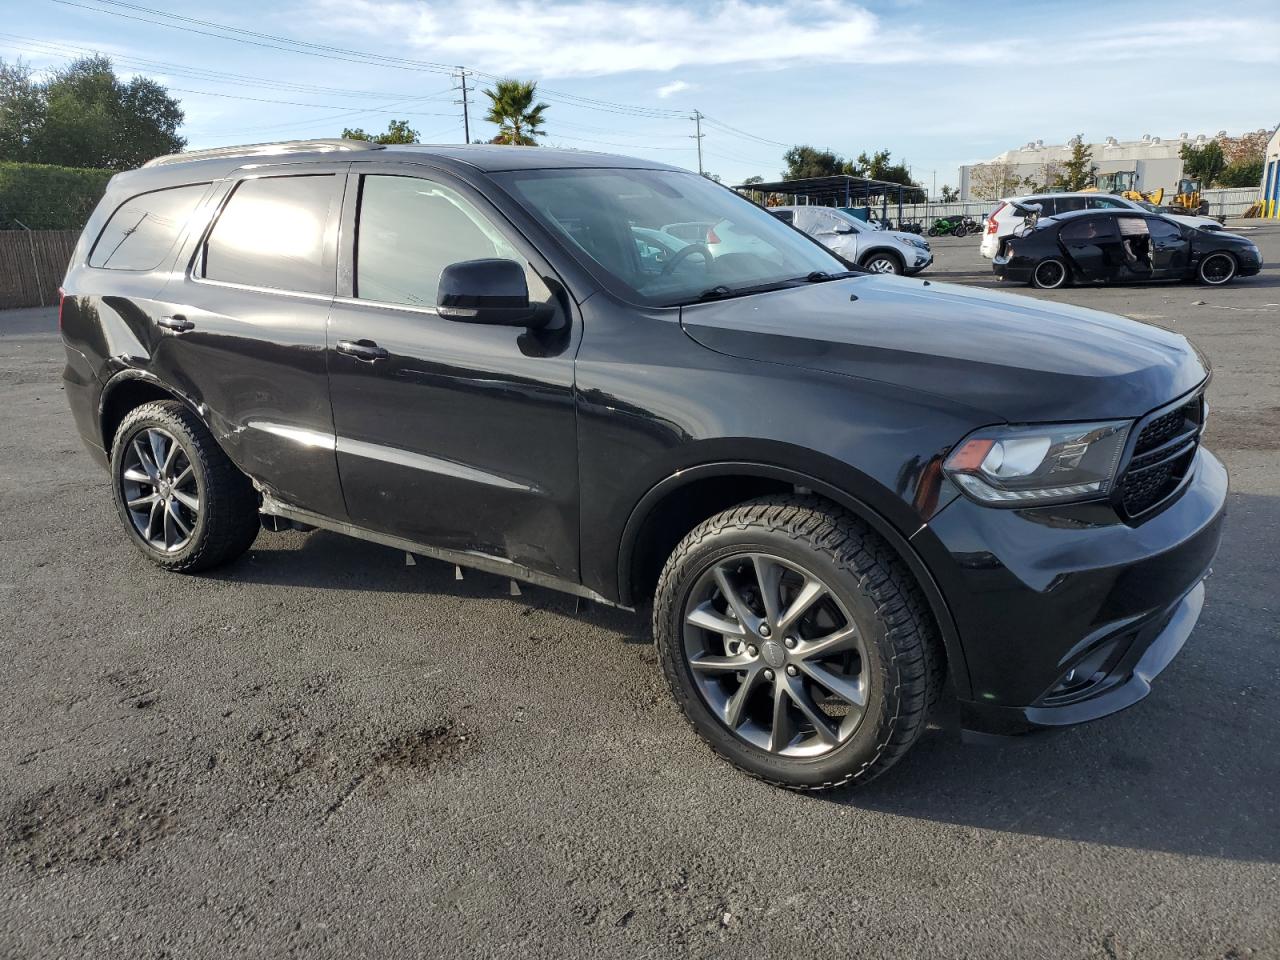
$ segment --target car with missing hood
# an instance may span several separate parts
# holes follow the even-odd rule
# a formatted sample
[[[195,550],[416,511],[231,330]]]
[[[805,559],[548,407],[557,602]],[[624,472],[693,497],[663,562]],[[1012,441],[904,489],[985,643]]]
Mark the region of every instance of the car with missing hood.
[[[320,528],[623,608],[649,610],[660,667],[682,712],[714,751],[756,777],[798,790],[864,783],[891,767],[917,740],[948,676],[967,730],[1009,733],[1088,721],[1139,702],[1193,631],[1220,536],[1228,477],[1203,443],[1209,365],[1185,337],[1108,313],[850,268],[820,243],[706,177],[645,161],[581,152],[488,145],[396,146],[317,140],[164,157],[113,178],[82,234],[64,281],[60,312],[66,398],[85,445],[103,466],[123,538],[160,569],[191,574],[235,562],[265,531]],[[672,223],[727,224],[749,242],[713,256],[704,239],[644,254],[644,233]],[[517,683],[562,684],[555,659],[531,648]],[[524,650],[525,636],[484,639]]]
[[[844,259],[872,272],[913,275],[925,270],[934,261],[930,245],[924,238],[910,233],[880,229],[862,221],[842,209],[813,205],[770,207],[769,212],[817,240]]]

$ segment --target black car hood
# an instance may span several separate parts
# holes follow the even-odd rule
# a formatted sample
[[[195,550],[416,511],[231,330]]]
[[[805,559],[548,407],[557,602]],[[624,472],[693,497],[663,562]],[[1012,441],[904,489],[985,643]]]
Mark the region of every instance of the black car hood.
[[[1106,419],[1139,416],[1195,388],[1207,375],[1207,364],[1183,336],[1103,312],[1019,296],[906,278],[871,275],[684,307],[680,318],[689,337],[720,353],[886,382],[940,396],[1011,422]]]

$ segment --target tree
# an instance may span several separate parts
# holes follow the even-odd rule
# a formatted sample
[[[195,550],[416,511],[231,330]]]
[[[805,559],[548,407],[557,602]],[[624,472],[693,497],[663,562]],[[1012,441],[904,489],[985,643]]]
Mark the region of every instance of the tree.
[[[1226,159],[1221,145],[1216,141],[1211,140],[1200,146],[1189,144],[1182,144],[1179,155],[1183,162],[1184,176],[1200,179],[1204,187],[1210,187],[1226,167]]]
[[[950,203],[958,201],[959,197],[959,191],[944,184],[941,189],[940,196],[941,202],[946,203]]]
[[[750,185],[762,183],[764,182],[764,178],[759,175],[753,175],[742,181],[742,185]]]
[[[1057,174],[1056,185],[1068,191],[1080,191],[1092,184],[1097,168],[1093,165],[1091,149],[1084,141],[1082,132],[1070,141],[1072,146],[1071,158],[1061,163],[1061,172]]]
[[[786,167],[781,178],[787,180],[838,175],[845,172],[843,159],[831,151],[818,149],[808,145],[797,145],[789,149],[783,156]]]
[[[985,200],[997,200],[1014,195],[1021,190],[1029,187],[1034,188],[1033,181],[1018,174],[1015,165],[1005,162],[974,165],[971,169],[970,178],[970,192],[974,199]]]
[[[1261,183],[1264,164],[1264,159],[1260,157],[1252,160],[1242,160],[1231,164],[1224,168],[1217,178],[1216,183],[1223,187],[1256,187]]]
[[[486,120],[499,126],[499,133],[490,142],[497,144],[537,146],[537,137],[545,136],[545,131],[538,129],[545,123],[543,114],[549,105],[542,102],[534,103],[536,95],[536,82],[508,79],[498,81],[493,89],[486,89],[482,92],[489,98],[491,104]]]
[[[96,55],[79,59],[38,82],[22,62],[12,66],[0,62],[0,159],[65,166],[122,169],[137,167],[156,156],[180,151],[187,142],[176,133],[185,116],[179,104],[160,83],[138,76],[126,82],[117,78],[108,57]]]
[[[401,120],[392,120],[389,124],[387,131],[380,134],[368,134],[361,128],[344,128],[342,135],[344,139],[360,140],[382,144],[413,144],[418,142],[418,132],[410,128],[407,121]]]

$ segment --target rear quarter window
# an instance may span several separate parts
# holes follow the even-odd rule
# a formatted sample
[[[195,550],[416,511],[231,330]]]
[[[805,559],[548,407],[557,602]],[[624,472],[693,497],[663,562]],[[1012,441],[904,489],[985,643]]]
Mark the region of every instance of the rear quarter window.
[[[159,267],[187,226],[210,185],[201,183],[153,191],[132,197],[115,210],[95,242],[88,261],[91,267],[117,270],[148,271]]]
[[[326,229],[335,192],[333,174],[249,178],[237,185],[212,228],[203,248],[203,277],[209,280],[296,292],[326,294],[334,292],[333,267],[326,262]]]

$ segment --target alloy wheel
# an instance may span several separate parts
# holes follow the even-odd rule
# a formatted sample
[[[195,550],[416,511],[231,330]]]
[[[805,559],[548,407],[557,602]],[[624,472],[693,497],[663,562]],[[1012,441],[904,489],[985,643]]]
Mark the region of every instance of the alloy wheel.
[[[868,698],[870,675],[864,639],[842,601],[825,582],[796,563],[765,553],[743,552],[716,561],[698,577],[684,610],[683,647],[687,666],[701,697],[713,713],[736,737],[772,754],[801,758],[826,755],[849,739],[861,723]]]
[[[1039,263],[1035,270],[1035,280],[1037,285],[1044,289],[1055,289],[1063,284],[1066,274],[1065,267],[1060,261],[1051,259]]]
[[[871,260],[867,263],[867,269],[872,272],[877,273],[887,273],[892,274],[897,272],[896,264],[890,259],[886,257],[879,257]]]
[[[1235,262],[1228,254],[1218,253],[1211,255],[1202,262],[1201,269],[1201,276],[1205,283],[1219,285],[1227,282],[1234,276],[1236,269]]]
[[[168,553],[180,552],[191,540],[197,527],[202,507],[195,471],[189,456],[170,431],[157,427],[148,427],[138,432],[129,442],[121,459],[120,488],[128,514],[138,535],[152,548]]]

